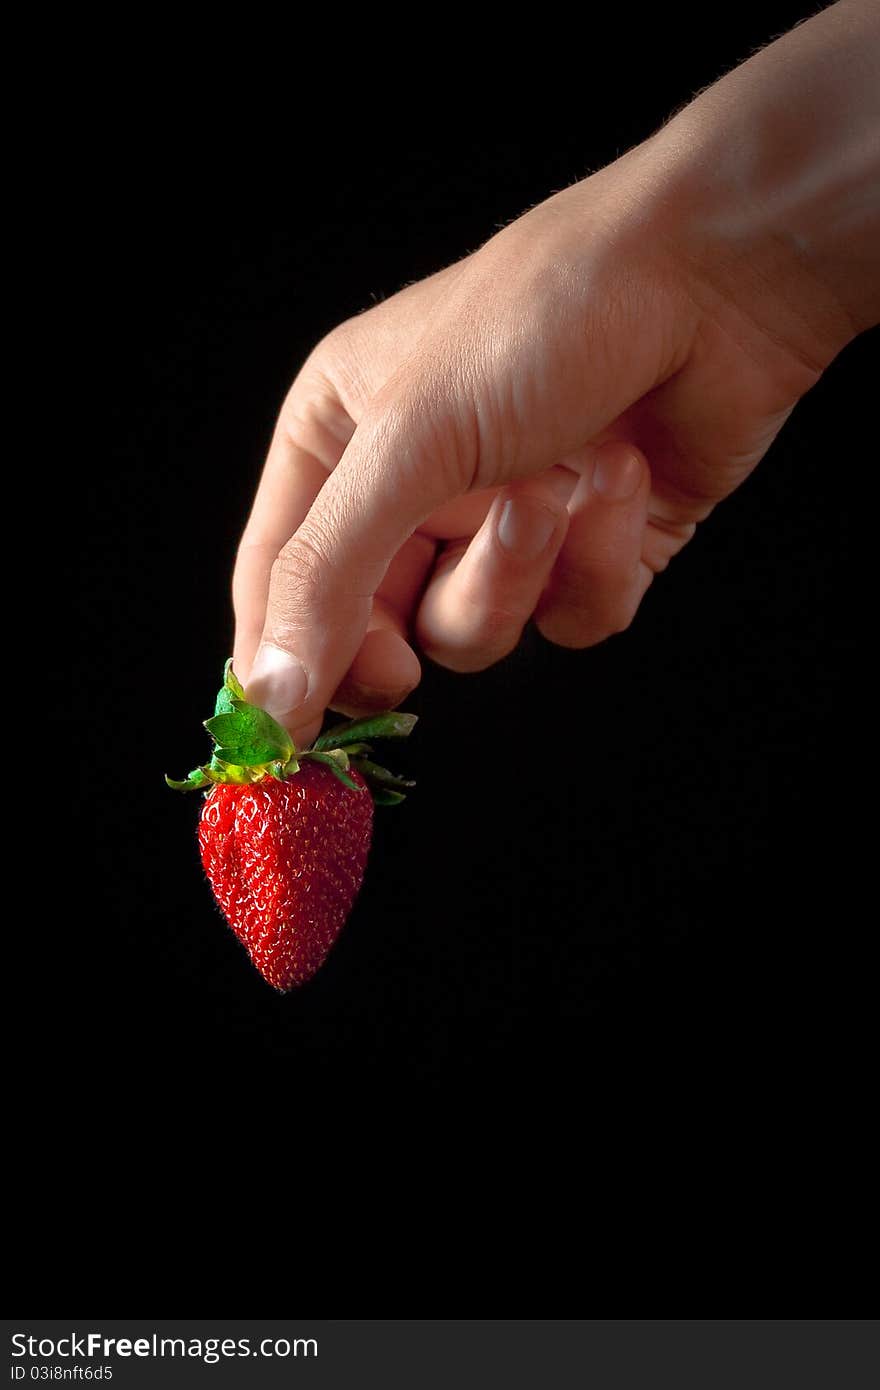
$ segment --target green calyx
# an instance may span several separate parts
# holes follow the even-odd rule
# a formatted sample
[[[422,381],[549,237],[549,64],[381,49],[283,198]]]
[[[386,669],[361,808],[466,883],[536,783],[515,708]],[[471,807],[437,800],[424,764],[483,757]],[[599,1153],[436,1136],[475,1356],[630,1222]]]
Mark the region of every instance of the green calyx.
[[[294,776],[305,759],[324,763],[343,784],[357,791],[358,785],[349,774],[352,767],[358,771],[367,783],[376,804],[391,805],[403,801],[405,791],[415,783],[397,777],[372,761],[370,739],[408,737],[418,719],[415,715],[389,711],[346,722],[323,732],[309,750],[297,751],[287,731],[264,710],[246,701],[244,691],[233,671],[231,658],[225,664],[223,685],[216,698],[214,715],[203,723],[215,745],[210,761],[194,769],[183,780],[165,779],[170,788],[182,791],[206,790],[217,784],[243,785],[272,779],[281,780]]]

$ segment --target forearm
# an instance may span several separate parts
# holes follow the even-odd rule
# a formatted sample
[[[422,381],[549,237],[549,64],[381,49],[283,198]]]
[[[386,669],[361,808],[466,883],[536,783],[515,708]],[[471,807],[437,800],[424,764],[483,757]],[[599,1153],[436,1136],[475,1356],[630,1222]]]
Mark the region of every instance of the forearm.
[[[792,331],[803,334],[803,352],[823,366],[853,335],[880,321],[880,4],[875,0],[842,0],[772,44],[697,97],[650,141],[666,179],[663,201],[675,209],[674,226],[681,228],[685,211],[690,253],[709,262],[721,290],[734,279],[741,299],[745,280],[756,318],[762,314],[762,299],[771,291],[776,314],[781,300],[792,317]]]

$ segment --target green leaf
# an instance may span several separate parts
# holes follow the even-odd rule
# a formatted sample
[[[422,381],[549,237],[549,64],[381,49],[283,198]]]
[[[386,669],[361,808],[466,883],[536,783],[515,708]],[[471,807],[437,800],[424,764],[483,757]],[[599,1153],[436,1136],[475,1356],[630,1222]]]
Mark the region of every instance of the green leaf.
[[[184,791],[208,788],[214,784],[244,785],[270,777],[280,779],[299,770],[295,748],[288,732],[265,711],[246,702],[244,689],[233,670],[231,657],[225,664],[223,686],[216,698],[214,716],[204,723],[216,745],[209,762],[191,772],[186,779],[179,781],[166,777],[168,786]]]
[[[240,700],[244,701],[245,697],[243,688],[232,670],[232,657],[226,661],[224,669],[224,685],[218,693],[215,704],[215,715],[232,712],[234,708],[234,700]]]
[[[375,804],[381,806],[390,806],[397,805],[405,800],[405,796],[398,792],[392,790],[379,787],[371,788],[371,793]]]
[[[232,667],[232,658],[229,658],[225,664],[224,669],[224,686],[229,689],[234,698],[245,701],[245,692]]]
[[[198,790],[211,784],[211,780],[201,768],[196,768],[188,774],[187,778],[183,780],[175,780],[165,775],[165,781],[170,788],[182,791]]]
[[[330,752],[318,752],[309,749],[309,756],[315,761],[320,762],[329,767],[331,771],[345,786],[357,791],[363,790],[349,775],[345,769],[348,765],[347,758],[344,766],[333,754],[343,750],[334,750]]]
[[[209,763],[201,769],[212,782],[216,783],[240,785],[251,782],[253,777],[250,769],[222,761],[214,754]]]
[[[201,769],[211,784],[218,784],[239,783],[247,779],[242,776],[238,776],[234,774],[243,774],[245,770],[227,766],[212,758],[211,763]]]
[[[408,737],[417,721],[417,715],[392,711],[385,711],[374,715],[344,723],[328,730],[315,741],[313,747],[314,751],[323,751],[356,743],[373,738],[391,738]]]
[[[370,783],[374,782],[386,788],[395,789],[410,788],[416,785],[414,781],[408,780],[397,776],[386,769],[364,758],[353,759],[352,764],[365,778]]]
[[[239,699],[232,698],[232,710],[221,712],[205,722],[205,727],[217,744],[215,755],[220,761],[242,767],[260,766],[273,762],[286,763],[296,750],[287,731],[266,712]]]
[[[302,754],[302,758],[308,758],[327,763],[331,762],[345,770],[348,769],[350,760],[348,750],[340,748],[336,748],[322,752],[317,752],[313,750],[309,750]]]

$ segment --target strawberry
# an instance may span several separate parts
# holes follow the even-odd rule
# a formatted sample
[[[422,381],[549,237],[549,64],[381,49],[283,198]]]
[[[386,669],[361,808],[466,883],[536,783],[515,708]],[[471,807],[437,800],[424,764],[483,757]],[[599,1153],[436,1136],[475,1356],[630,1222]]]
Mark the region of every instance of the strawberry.
[[[416,716],[387,712],[340,725],[321,735],[310,749],[297,753],[288,734],[267,712],[250,705],[228,661],[213,718],[204,722],[216,745],[211,760],[181,781],[165,780],[178,790],[207,790],[199,822],[198,839],[203,867],[221,911],[264,978],[282,993],[311,978],[323,963],[350,912],[362,884],[372,833],[374,802],[393,805],[403,800],[402,788],[412,786],[371,762],[369,738],[408,736]]]

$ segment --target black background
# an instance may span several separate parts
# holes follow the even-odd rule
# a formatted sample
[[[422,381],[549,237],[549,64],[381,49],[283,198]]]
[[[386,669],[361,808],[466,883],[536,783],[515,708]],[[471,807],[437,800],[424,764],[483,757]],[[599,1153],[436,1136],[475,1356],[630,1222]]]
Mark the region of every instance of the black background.
[[[149,1098],[149,1131],[156,1136],[174,1099],[197,1110],[208,1087],[238,1103],[258,1081],[314,1125],[344,1120],[349,1095],[509,1097],[524,1106],[561,1091],[567,1115],[591,1114],[598,1088],[676,1096],[696,1126],[710,1105],[734,1106],[748,1127],[800,1103],[851,1112],[865,1079],[864,922],[852,896],[851,799],[860,779],[860,732],[849,718],[851,659],[862,637],[852,614],[851,537],[869,436],[869,340],[848,347],[797,411],[757,472],[708,522],[647,597],[631,630],[594,650],[566,653],[529,634],[514,657],[481,676],[460,678],[430,666],[407,706],[422,719],[400,762],[419,782],[405,808],[380,812],[365,889],[325,968],[307,988],[280,998],[261,981],[215,910],[195,853],[196,798],[177,798],[162,781],[202,757],[206,718],[232,638],[228,586],[235,547],[282,396],[312,344],[338,321],[478,246],[504,221],[647,136],[676,106],[805,11],[778,4],[722,16],[697,37],[673,16],[645,23],[636,38],[624,14],[593,31],[590,62],[572,63],[541,93],[510,54],[490,74],[507,94],[480,101],[471,71],[421,78],[407,57],[370,63],[354,98],[341,81],[319,99],[279,90],[278,56],[264,84],[271,111],[249,105],[229,70],[191,91],[172,47],[147,81],[82,93],[74,134],[59,128],[56,155],[68,189],[69,347],[63,371],[86,368],[85,416],[68,479],[79,520],[65,529],[62,606],[75,642],[71,667],[53,688],[51,717],[69,761],[60,796],[71,893],[38,889],[44,926],[10,992],[21,1011],[21,1055],[35,1082],[74,1108],[84,1089]],[[330,102],[343,103],[341,128],[322,117]]]

